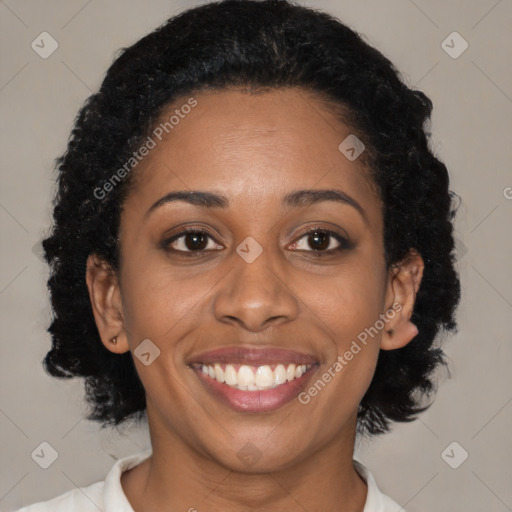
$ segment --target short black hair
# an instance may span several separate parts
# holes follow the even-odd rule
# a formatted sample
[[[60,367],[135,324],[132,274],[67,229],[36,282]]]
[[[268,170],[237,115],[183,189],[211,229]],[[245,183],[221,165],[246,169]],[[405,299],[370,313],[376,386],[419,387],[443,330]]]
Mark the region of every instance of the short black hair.
[[[129,173],[100,200],[96,192],[126,163],[153,127],[164,109],[177,98],[206,89],[248,88],[252,90],[299,87],[312,92],[340,107],[353,132],[364,141],[375,185],[383,204],[385,258],[387,267],[401,262],[412,247],[420,253],[425,263],[423,278],[416,299],[412,319],[420,333],[404,348],[380,352],[374,377],[358,409],[358,431],[369,436],[389,431],[390,421],[410,421],[431,405],[423,402],[435,390],[433,371],[446,363],[444,351],[434,342],[440,330],[456,331],[454,313],[460,298],[460,285],[455,266],[453,227],[455,195],[450,189],[447,168],[430,150],[428,126],[433,104],[423,92],[407,87],[392,63],[358,34],[331,15],[284,0],[225,0],[202,5],[182,12],[128,48],[122,49],[106,74],[99,91],[88,97],[78,114],[65,153],[57,159],[58,185],[54,206],[52,231],[43,243],[45,257],[50,267],[49,287],[53,312],[51,324],[52,347],[43,359],[46,372],[57,377],[85,377],[86,400],[92,408],[87,418],[105,426],[143,417],[146,405],[144,388],[138,376],[131,353],[113,354],[100,341],[85,281],[86,259],[94,252],[118,271],[120,257],[117,237],[123,202],[134,177]]]

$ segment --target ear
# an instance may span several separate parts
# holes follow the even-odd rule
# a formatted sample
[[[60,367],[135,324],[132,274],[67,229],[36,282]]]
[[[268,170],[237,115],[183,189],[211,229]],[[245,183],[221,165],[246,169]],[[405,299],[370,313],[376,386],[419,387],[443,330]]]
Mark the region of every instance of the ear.
[[[420,286],[423,274],[424,264],[422,257],[415,249],[410,249],[409,253],[402,261],[391,268],[388,274],[388,282],[385,302],[387,315],[390,319],[387,323],[382,335],[380,348],[384,350],[393,350],[407,345],[418,333],[417,327],[411,320],[417,292]]]
[[[90,254],[87,260],[86,269],[86,282],[95,320],[102,342],[109,351],[116,353],[123,353],[129,351],[129,346],[127,341],[124,318],[118,279],[116,274],[109,264],[95,254]],[[111,340],[116,339],[115,343]]]

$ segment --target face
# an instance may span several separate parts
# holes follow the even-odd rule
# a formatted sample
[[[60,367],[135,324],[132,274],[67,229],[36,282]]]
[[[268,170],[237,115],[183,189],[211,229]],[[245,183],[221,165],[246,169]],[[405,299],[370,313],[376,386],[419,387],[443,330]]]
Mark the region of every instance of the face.
[[[117,277],[102,288],[91,264],[88,270],[88,283],[97,323],[105,345],[112,351],[132,351],[139,376],[145,388],[152,439],[172,438],[195,454],[239,471],[248,471],[247,459],[258,459],[257,471],[270,471],[289,466],[353,438],[358,405],[371,382],[380,348],[399,348],[413,337],[409,319],[412,307],[410,299],[418,285],[418,266],[402,275],[385,270],[382,204],[359,159],[349,160],[337,147],[352,131],[311,93],[296,89],[283,89],[256,95],[230,90],[194,94],[197,105],[160,139],[153,135],[156,145],[134,170],[136,179],[123,207],[120,229],[121,265]],[[209,195],[187,201],[172,194],[193,191]],[[187,103],[188,97],[170,107],[162,118],[168,120],[176,108]],[[119,340],[114,348],[107,340],[116,334]],[[361,341],[372,326],[377,333]],[[399,302],[401,311],[386,312]],[[394,328],[393,337],[385,333]]]

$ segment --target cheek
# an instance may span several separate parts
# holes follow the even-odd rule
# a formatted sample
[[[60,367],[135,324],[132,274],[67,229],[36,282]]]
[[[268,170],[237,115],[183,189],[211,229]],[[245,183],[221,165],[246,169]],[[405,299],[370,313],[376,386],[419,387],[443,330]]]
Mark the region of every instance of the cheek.
[[[321,411],[314,416],[318,418],[318,431],[333,432],[353,414],[368,388],[373,377],[380,347],[381,331],[374,328],[383,311],[384,301],[384,290],[382,273],[378,268],[355,271],[355,266],[342,270],[334,277],[325,281],[322,294],[319,288],[308,287],[309,302],[315,304],[314,312],[324,329],[330,333],[333,343],[326,351],[328,355],[318,374],[307,389],[303,401],[311,404],[312,410]]]
[[[334,406],[338,412],[332,416],[332,429],[359,403],[371,382],[375,369],[380,347],[381,329],[374,329],[384,309],[385,271],[383,266],[361,258],[355,263],[342,267],[328,279],[325,279],[321,288],[311,280],[310,286],[304,288],[309,296],[304,300],[313,305],[312,310],[329,333],[333,342],[328,351],[328,356],[317,378],[329,381],[328,388],[320,393],[325,397],[317,403],[319,408],[323,406],[330,410]],[[342,395],[344,406],[339,402]]]
[[[123,270],[122,283],[123,310],[127,329],[136,342],[138,338],[148,338],[158,340],[166,339],[168,343],[170,333],[181,322],[188,324],[198,322],[201,317],[201,310],[208,298],[207,292],[216,282],[205,274],[200,278],[182,278],[188,271],[169,271],[169,268],[156,264],[148,264],[143,267],[128,264]]]
[[[361,331],[375,324],[384,308],[385,284],[384,272],[376,266],[348,265],[339,268],[337,271],[319,281],[318,279],[308,279],[308,285],[303,287],[302,295],[305,302],[322,322],[330,328],[330,332],[336,335],[339,343],[343,344],[357,336]]]

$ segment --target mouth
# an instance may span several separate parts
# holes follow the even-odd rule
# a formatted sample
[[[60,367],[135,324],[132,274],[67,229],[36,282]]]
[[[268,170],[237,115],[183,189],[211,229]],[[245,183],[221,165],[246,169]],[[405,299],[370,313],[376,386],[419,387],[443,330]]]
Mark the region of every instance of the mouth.
[[[218,382],[223,383],[233,388],[244,391],[263,391],[274,388],[285,383],[299,378],[309,370],[311,369],[312,365],[297,365],[293,363],[272,365],[253,366],[236,364],[232,364],[215,363],[212,365],[201,365],[201,370],[203,374],[207,375]]]
[[[275,410],[294,399],[305,387],[310,377],[320,364],[311,356],[281,349],[252,349],[236,347],[212,351],[196,356],[189,364],[207,391],[235,411],[244,412],[263,412]]]

